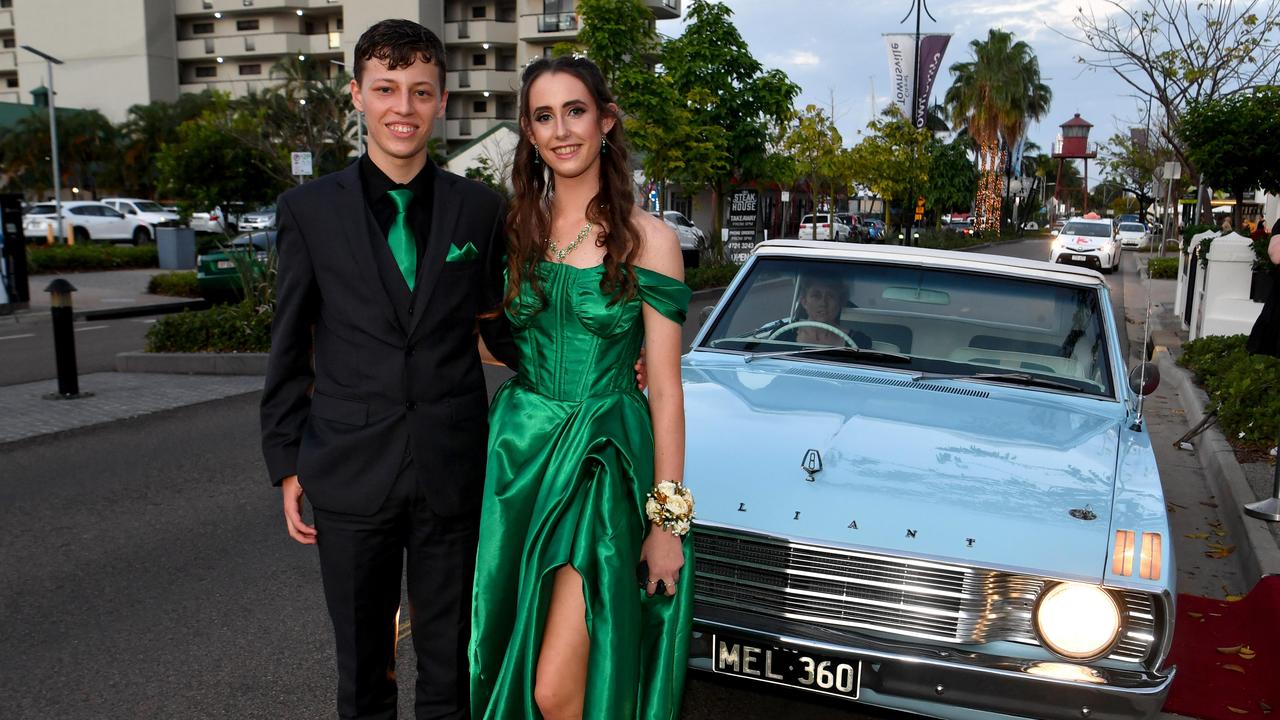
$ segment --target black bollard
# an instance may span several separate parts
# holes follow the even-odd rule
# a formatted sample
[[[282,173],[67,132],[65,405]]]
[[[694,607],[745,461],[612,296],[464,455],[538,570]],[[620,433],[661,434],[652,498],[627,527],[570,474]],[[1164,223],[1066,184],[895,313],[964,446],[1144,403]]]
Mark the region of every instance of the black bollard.
[[[56,394],[45,396],[49,399],[72,399],[89,396],[89,393],[82,394],[79,390],[73,326],[73,312],[71,294],[77,289],[68,281],[58,277],[44,289],[51,294],[51,310],[58,381],[58,390]]]
[[[1273,491],[1271,497],[1244,505],[1245,513],[1253,517],[1270,522],[1280,522],[1280,452],[1279,450],[1275,466]]]

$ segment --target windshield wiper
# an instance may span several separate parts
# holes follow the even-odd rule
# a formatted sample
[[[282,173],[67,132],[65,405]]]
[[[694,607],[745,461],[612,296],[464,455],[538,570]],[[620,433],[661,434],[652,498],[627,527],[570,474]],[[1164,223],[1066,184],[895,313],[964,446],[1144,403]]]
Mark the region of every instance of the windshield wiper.
[[[833,353],[868,359],[874,359],[891,362],[906,363],[911,362],[912,358],[903,354],[871,349],[855,348],[843,345],[839,346],[803,348],[779,351],[750,353],[745,356],[744,362],[749,363],[757,359],[766,358],[795,356],[825,353]]]
[[[1019,385],[1056,389],[1072,392],[1082,392],[1082,389],[1077,386],[1062,382],[1052,380],[1026,373],[988,373],[971,374],[957,373],[921,373],[913,377],[913,381],[917,381],[944,379],[967,379],[984,380]]]

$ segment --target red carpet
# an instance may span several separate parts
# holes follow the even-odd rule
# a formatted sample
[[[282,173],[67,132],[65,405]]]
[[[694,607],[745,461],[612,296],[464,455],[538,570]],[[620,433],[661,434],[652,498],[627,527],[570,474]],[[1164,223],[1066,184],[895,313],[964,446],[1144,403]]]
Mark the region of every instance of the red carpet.
[[[1175,633],[1169,663],[1177,666],[1177,673],[1164,711],[1206,720],[1237,720],[1241,718],[1280,717],[1280,575],[1263,578],[1242,600],[1230,602],[1182,594],[1178,595]]]

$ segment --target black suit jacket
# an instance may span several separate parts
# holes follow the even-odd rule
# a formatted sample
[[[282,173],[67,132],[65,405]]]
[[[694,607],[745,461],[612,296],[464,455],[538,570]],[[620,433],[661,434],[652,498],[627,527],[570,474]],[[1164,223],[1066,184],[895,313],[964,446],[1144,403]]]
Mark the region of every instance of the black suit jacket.
[[[431,226],[412,296],[401,278],[385,276],[396,269],[384,244],[370,241],[382,235],[364,200],[357,164],[283,193],[277,202],[279,270],[271,350],[261,408],[263,452],[274,485],[297,473],[309,500],[318,508],[354,514],[373,514],[384,501],[409,449],[419,481],[431,488],[431,509],[444,516],[477,512],[483,486],[487,433],[487,393],[476,344],[477,329],[496,356],[512,364],[514,348],[504,314],[483,321],[480,316],[493,310],[501,300],[505,206],[500,197],[480,183],[436,169]],[[461,250],[469,242],[479,251],[474,259],[446,262],[452,244]]]

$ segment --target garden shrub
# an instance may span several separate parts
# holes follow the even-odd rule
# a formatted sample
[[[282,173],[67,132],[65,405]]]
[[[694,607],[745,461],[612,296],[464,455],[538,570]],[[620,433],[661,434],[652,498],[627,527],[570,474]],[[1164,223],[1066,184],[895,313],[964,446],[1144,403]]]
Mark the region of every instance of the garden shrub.
[[[147,352],[269,352],[272,311],[247,303],[216,306],[204,311],[188,311],[163,317],[148,330],[146,348]]]
[[[147,293],[158,295],[195,298],[201,296],[195,271],[174,271],[153,275],[148,282]]]
[[[79,244],[77,245],[27,246],[28,270],[30,274],[48,274],[81,271],[91,271],[158,267],[158,253],[156,245],[124,246]]]
[[[1178,261],[1177,257],[1167,258],[1152,257],[1148,259],[1147,263],[1148,275],[1153,279],[1175,279],[1177,275]]]
[[[739,270],[739,266],[731,264],[696,267],[686,269],[685,282],[693,290],[727,286]]]
[[[1250,354],[1245,350],[1246,335],[1208,336],[1186,343],[1178,363],[1194,372],[1209,397],[1209,410],[1217,410],[1220,427],[1233,443],[1264,448],[1274,444],[1280,427],[1280,358]]]

